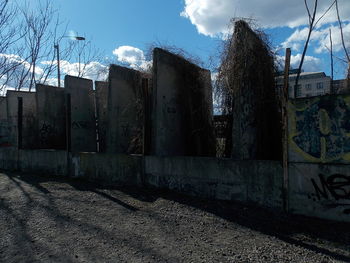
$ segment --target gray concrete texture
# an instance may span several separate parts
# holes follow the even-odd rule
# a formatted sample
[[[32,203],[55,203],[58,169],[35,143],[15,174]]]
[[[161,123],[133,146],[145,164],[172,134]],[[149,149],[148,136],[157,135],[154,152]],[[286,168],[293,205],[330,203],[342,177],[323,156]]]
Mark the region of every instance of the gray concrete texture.
[[[280,115],[277,107],[278,103],[274,86],[274,65],[273,58],[270,54],[266,46],[258,35],[252,31],[246,22],[242,21],[235,22],[235,29],[232,44],[228,56],[232,66],[228,75],[229,88],[232,93],[233,100],[232,147],[232,158],[238,160],[277,160],[282,158]]]
[[[159,48],[155,48],[153,54],[153,79],[151,117],[151,128],[152,132],[151,145],[151,154],[161,156],[215,156],[215,140],[213,130],[213,114],[212,91],[210,71],[201,68],[189,62],[181,57]]]
[[[10,135],[9,126],[7,118],[7,102],[6,97],[0,97],[0,147],[10,146]]]
[[[18,146],[17,138],[18,134],[18,98],[22,97],[23,101],[22,132],[22,148],[27,149],[33,149],[37,147],[38,143],[37,115],[36,108],[36,101],[34,92],[15,91],[7,91],[7,103],[8,127],[10,134],[9,140],[9,144],[16,147]]]
[[[283,172],[281,164],[276,161],[234,161],[230,159],[222,159],[206,157],[166,157],[131,155],[91,153],[72,153],[69,157],[65,151],[45,150],[18,150],[13,147],[1,147],[0,152],[0,169],[56,175],[63,176],[69,174],[74,177],[81,177],[100,184],[113,185],[148,186],[158,188],[169,189],[186,194],[209,199],[228,200],[256,203],[263,206],[281,210],[283,206],[282,184],[283,178]],[[299,214],[333,220],[350,222],[350,179],[348,175],[349,165],[334,165],[299,163],[290,163],[289,168],[289,211],[294,214]]]
[[[268,207],[282,209],[282,168],[279,162],[273,161],[233,161],[229,159],[224,159],[196,157],[165,157],[145,156],[145,175],[144,182],[149,185],[158,188],[170,189],[187,194],[211,199],[226,200],[231,200],[256,203]]]
[[[0,147],[0,169],[4,170],[13,171],[18,170],[18,151],[16,147]]]
[[[137,156],[138,155],[113,154],[105,153],[98,154],[94,153],[80,153],[72,155],[70,170],[71,176],[76,177],[84,177],[91,181],[106,185],[119,185],[140,186],[142,181],[142,171],[143,159],[141,155]]]
[[[17,170],[28,173],[33,173],[37,174],[50,175],[63,176],[67,175],[67,152],[59,150],[19,150],[18,155],[18,159]]]
[[[63,88],[56,87],[39,84],[36,87],[36,100],[38,120],[38,129],[39,143],[38,148],[45,149],[66,149],[66,118],[65,97],[65,93]]]
[[[107,143],[107,153],[142,153],[143,133],[143,102],[141,80],[142,80],[141,73],[135,70],[111,64],[109,74],[108,105],[108,120]]]
[[[95,102],[94,96],[93,85],[92,80],[85,79],[66,75],[65,78],[65,90],[66,94],[70,94],[71,100],[71,125],[70,129],[71,133],[71,152],[96,152],[97,147],[96,136]]]
[[[98,128],[98,152],[106,152],[106,140],[107,134],[108,112],[108,82],[96,81],[95,82],[95,87],[96,105],[96,109]]]
[[[300,99],[289,101],[288,110],[289,130],[288,134],[289,152],[289,162],[295,162],[322,163],[339,163],[350,164],[350,139],[348,135],[350,132],[350,95],[328,95],[310,98]]]

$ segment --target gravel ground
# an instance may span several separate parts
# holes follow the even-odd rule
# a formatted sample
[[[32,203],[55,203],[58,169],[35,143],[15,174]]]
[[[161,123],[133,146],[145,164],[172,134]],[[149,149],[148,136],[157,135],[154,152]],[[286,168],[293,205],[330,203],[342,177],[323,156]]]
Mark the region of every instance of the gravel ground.
[[[206,201],[173,193],[132,188],[107,188],[77,180],[12,173],[0,173],[0,262],[184,262],[350,262],[350,224],[339,223],[288,215],[250,205],[230,202]]]

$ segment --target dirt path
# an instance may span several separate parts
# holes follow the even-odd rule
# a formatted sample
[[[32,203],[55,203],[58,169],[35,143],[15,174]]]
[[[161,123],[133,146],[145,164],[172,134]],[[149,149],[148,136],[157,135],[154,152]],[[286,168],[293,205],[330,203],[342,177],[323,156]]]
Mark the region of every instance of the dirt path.
[[[184,262],[350,262],[350,225],[301,217],[293,217],[255,207],[235,203],[200,200],[171,193],[137,189],[108,189],[81,181],[10,173],[0,173],[0,262]]]

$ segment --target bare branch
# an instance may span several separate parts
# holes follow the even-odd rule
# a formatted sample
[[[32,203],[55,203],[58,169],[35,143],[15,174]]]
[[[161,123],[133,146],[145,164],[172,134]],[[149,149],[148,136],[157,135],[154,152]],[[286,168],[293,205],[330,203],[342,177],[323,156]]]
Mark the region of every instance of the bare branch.
[[[348,61],[349,64],[350,62],[350,58],[349,53],[345,45],[343,30],[342,24],[339,13],[338,2],[339,1],[335,0],[337,16],[339,26],[341,35],[341,39],[343,48],[347,59]]]

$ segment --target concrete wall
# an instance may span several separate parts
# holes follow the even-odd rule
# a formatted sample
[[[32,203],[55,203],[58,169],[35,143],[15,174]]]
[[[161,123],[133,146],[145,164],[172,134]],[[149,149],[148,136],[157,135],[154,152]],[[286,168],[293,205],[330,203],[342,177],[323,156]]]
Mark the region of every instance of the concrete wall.
[[[49,176],[58,175],[62,176],[67,175],[67,151],[47,150],[20,150],[18,158],[18,170],[20,171],[47,175]]]
[[[165,188],[192,195],[207,198],[225,200],[234,200],[258,203],[264,206],[282,209],[282,191],[282,168],[278,162],[270,161],[234,161],[226,159],[195,157],[165,157],[145,156],[145,182],[150,185],[159,188]]]
[[[277,107],[278,104],[274,86],[274,65],[273,58],[270,54],[266,46],[258,35],[250,29],[246,22],[242,21],[235,22],[235,29],[232,44],[228,56],[230,71],[227,77],[233,99],[232,110],[233,114],[232,131],[232,158],[238,160],[279,160],[282,156],[280,117]]]
[[[289,120],[289,162],[333,163],[350,163],[350,139],[348,135],[350,132],[350,95],[329,95],[327,96],[316,97],[310,98],[293,100],[289,102],[288,116]]]
[[[18,157],[18,152],[16,147],[0,147],[0,169],[7,170],[11,171],[18,170],[18,161],[17,163]]]
[[[9,126],[7,118],[7,102],[6,97],[0,97],[0,147],[9,146],[10,144],[10,135]]]
[[[75,177],[83,177],[89,180],[108,185],[128,185],[139,186],[141,185],[142,167],[142,156],[117,154],[113,154],[79,153],[72,156],[71,171],[71,175]]]
[[[74,177],[82,177],[100,184],[113,185],[150,186],[158,188],[169,189],[182,193],[209,199],[230,200],[255,203],[264,206],[281,210],[283,206],[282,188],[283,172],[280,163],[276,161],[235,161],[228,159],[224,159],[205,157],[166,157],[92,153],[75,153],[67,155],[66,151],[42,150],[18,150],[13,147],[2,147],[0,151],[0,169],[13,170],[51,175],[65,175],[69,174]],[[290,163],[289,168],[289,211],[292,213],[334,220],[350,222],[350,188],[349,165],[316,164],[304,163]]]
[[[142,143],[143,137],[142,133],[143,121],[143,104],[141,80],[141,73],[131,69],[115,65],[111,65],[109,73],[108,109],[108,120],[107,143],[107,152],[112,153],[142,153]]]
[[[95,106],[93,88],[93,82],[90,80],[66,75],[65,80],[65,90],[67,94],[70,94],[71,98],[71,125],[70,129],[71,133],[71,148],[72,152],[96,152],[97,147],[96,138],[96,129],[95,110]]]
[[[153,99],[151,113],[151,128],[152,132],[151,151],[152,155],[165,156],[215,156],[215,141],[213,133],[213,129],[212,116],[213,112],[212,97],[212,90],[210,76],[210,72],[191,63],[178,56],[156,47],[153,54],[153,86],[152,95]]]
[[[101,152],[106,152],[106,138],[107,134],[108,112],[108,82],[96,81],[95,80],[96,102],[96,108],[98,127],[98,151]]]
[[[350,221],[350,165],[326,165],[302,163],[291,163],[289,166],[289,186],[290,184],[289,200],[290,212],[300,214],[341,221]]]
[[[36,87],[36,100],[38,120],[39,142],[38,148],[47,149],[66,149],[66,119],[65,96],[64,89],[56,87],[38,84]]]
[[[35,93],[31,92],[13,91],[7,91],[7,111],[9,127],[10,135],[9,142],[10,140],[10,145],[17,147],[17,140],[18,104],[18,97],[23,97],[23,110],[22,133],[22,148],[27,149],[32,149],[37,147],[38,143],[37,115],[36,108],[36,104]]]

